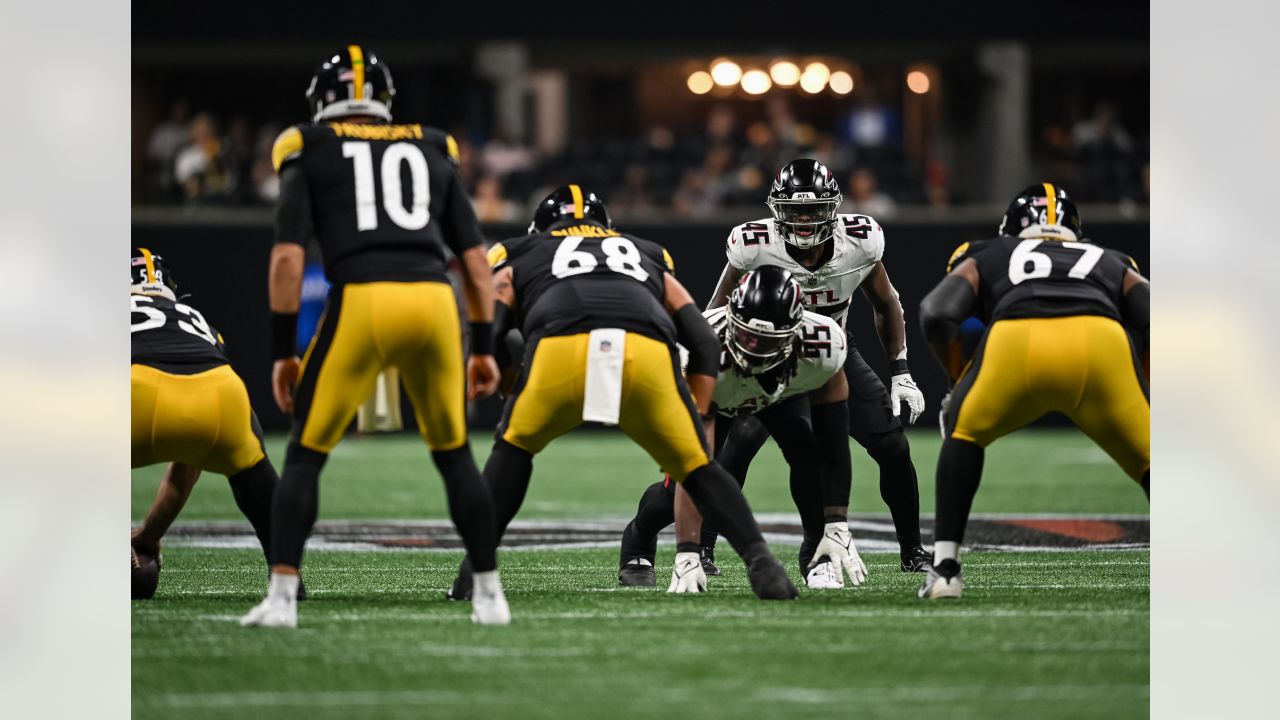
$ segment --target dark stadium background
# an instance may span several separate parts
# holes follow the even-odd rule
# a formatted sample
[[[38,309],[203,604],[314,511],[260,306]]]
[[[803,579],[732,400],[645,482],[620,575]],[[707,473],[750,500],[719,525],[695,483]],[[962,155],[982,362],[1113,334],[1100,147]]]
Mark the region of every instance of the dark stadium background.
[[[761,186],[783,161],[815,152],[831,162],[848,198],[854,171],[875,178],[876,190],[862,208],[886,228],[886,264],[906,307],[912,368],[933,410],[945,387],[916,326],[918,300],[937,281],[954,246],[993,233],[1005,202],[1023,186],[1046,179],[1061,183],[1080,200],[1087,236],[1129,254],[1149,276],[1149,7],[1144,3],[1001,4],[706,3],[701,5],[596,3],[498,4],[184,4],[145,2],[133,5],[132,146],[133,242],[166,255],[190,299],[226,337],[233,365],[245,380],[265,425],[278,430],[287,424],[270,399],[265,267],[271,242],[268,143],[279,129],[308,119],[303,94],[313,68],[331,50],[355,41],[375,49],[394,70],[397,118],[443,127],[464,145],[464,178],[483,201],[484,230],[492,242],[524,231],[531,203],[552,186],[574,180],[599,189],[610,202],[618,226],[669,248],[680,276],[701,303],[708,297],[723,265],[723,240],[732,224],[767,215]],[[850,73],[857,83],[848,95],[775,88],[755,98],[738,89],[695,96],[685,79],[720,56],[764,70],[774,59],[817,60]],[[203,114],[211,167],[184,184],[172,178],[181,130]],[[856,301],[850,316],[856,340],[875,368],[885,370],[866,304]],[[180,102],[189,108],[182,124],[168,123],[170,155],[152,153],[153,142]],[[858,113],[884,125],[874,144],[852,130]],[[930,78],[929,92],[911,93],[904,79],[914,70]],[[725,138],[709,133],[709,117],[717,112],[733,122]],[[476,419],[491,422],[495,411],[490,401]]]

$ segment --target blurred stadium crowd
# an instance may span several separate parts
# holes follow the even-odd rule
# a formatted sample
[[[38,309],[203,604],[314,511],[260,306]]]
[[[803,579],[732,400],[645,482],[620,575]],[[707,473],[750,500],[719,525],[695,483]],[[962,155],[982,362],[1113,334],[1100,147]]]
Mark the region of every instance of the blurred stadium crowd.
[[[976,201],[954,182],[951,168],[938,159],[910,159],[904,149],[900,115],[890,106],[863,97],[833,126],[812,124],[801,118],[786,95],[767,97],[751,115],[731,103],[709,104],[701,131],[679,131],[656,123],[633,135],[598,139],[575,139],[561,151],[549,156],[480,127],[450,127],[459,142],[462,174],[482,222],[519,221],[545,192],[570,176],[602,193],[618,216],[657,212],[680,218],[705,218],[727,209],[759,205],[776,169],[795,156],[814,156],[836,171],[845,195],[845,212],[863,212],[891,220],[902,206],[940,209]],[[169,101],[167,115],[146,131],[145,173],[138,201],[144,204],[264,205],[273,202],[279,189],[270,159],[271,143],[288,122],[253,123],[247,117],[177,99]],[[1040,126],[1032,143],[1033,160],[1042,175],[1069,184],[1080,201],[1146,205],[1149,192],[1148,138],[1131,134],[1111,103],[1103,100],[1082,113]]]

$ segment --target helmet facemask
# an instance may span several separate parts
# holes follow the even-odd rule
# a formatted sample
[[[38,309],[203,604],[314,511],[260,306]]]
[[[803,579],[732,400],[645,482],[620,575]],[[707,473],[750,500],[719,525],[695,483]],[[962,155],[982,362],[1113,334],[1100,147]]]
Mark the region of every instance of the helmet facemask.
[[[768,321],[757,319],[743,319],[735,313],[731,304],[728,309],[727,348],[735,363],[742,372],[749,375],[759,375],[775,368],[785,362],[794,351],[802,323],[798,320],[792,327],[776,328]]]
[[[821,198],[805,197],[813,193],[795,193],[791,198],[785,199],[770,196],[767,200],[767,204],[773,214],[776,230],[784,241],[800,249],[810,249],[822,244],[832,237],[842,197],[839,193],[835,197]]]

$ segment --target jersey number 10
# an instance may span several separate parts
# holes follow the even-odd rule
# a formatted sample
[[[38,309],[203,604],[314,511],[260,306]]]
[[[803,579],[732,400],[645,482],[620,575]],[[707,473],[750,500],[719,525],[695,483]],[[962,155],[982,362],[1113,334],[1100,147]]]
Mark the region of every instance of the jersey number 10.
[[[612,271],[629,276],[640,282],[645,282],[649,277],[649,273],[641,266],[641,255],[632,241],[624,237],[611,237],[601,240],[600,249],[604,256],[606,266]],[[552,262],[552,274],[558,279],[591,272],[598,266],[598,260],[590,251],[577,249],[585,238],[581,236],[567,236],[558,246]]]
[[[430,192],[427,161],[420,147],[410,143],[399,142],[388,145],[381,158],[381,172],[383,209],[395,224],[407,230],[420,230],[428,225]],[[343,156],[353,160],[357,230],[362,231],[375,230],[378,226],[378,218],[371,147],[368,142],[343,142],[342,147]],[[401,164],[408,163],[412,185],[409,206],[404,205],[401,176]]]
[[[1052,258],[1047,254],[1034,251],[1044,241],[1039,239],[1026,239],[1019,243],[1010,255],[1009,276],[1013,286],[1027,280],[1046,278],[1050,276],[1053,268]],[[1067,273],[1068,277],[1074,279],[1084,279],[1104,254],[1103,248],[1091,244],[1069,241],[1051,241],[1053,245],[1079,251],[1083,254]]]

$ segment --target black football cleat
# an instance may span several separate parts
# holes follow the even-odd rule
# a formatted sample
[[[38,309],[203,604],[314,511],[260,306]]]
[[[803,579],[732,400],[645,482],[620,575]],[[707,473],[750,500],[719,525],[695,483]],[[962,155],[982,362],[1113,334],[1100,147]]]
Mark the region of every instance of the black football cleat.
[[[747,567],[748,578],[753,591],[757,597],[763,600],[791,600],[798,597],[798,592],[792,583],[783,565],[774,557],[770,553],[754,558]]]
[[[656,587],[656,572],[653,565],[640,558],[634,558],[621,565],[618,576],[619,585],[629,587]]]
[[[963,571],[958,561],[953,559],[946,559],[934,566],[929,567],[925,580],[917,593],[918,597],[925,599],[957,599],[962,596],[963,586]]]
[[[705,575],[709,577],[722,575],[722,572],[714,562],[714,547],[703,546],[700,551],[702,568]]]
[[[918,545],[914,547],[901,552],[901,570],[904,572],[928,572],[932,564],[932,554],[928,552],[921,546]]]
[[[446,599],[452,601],[468,601],[472,600],[473,582],[472,566],[468,558],[464,558],[459,568],[458,574],[453,582],[451,587],[446,593]]]

